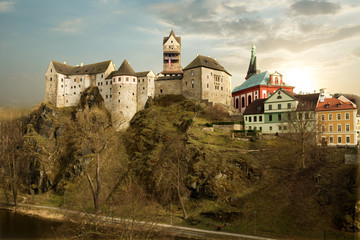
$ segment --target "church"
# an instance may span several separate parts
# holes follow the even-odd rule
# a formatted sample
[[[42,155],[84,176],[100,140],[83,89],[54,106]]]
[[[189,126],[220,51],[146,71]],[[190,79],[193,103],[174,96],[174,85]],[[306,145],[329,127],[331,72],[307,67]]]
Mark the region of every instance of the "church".
[[[45,74],[45,95],[44,100],[58,107],[63,107],[76,106],[79,102],[82,93],[88,86],[97,86],[104,100],[105,105],[111,114],[114,127],[118,130],[126,129],[135,113],[145,108],[147,99],[169,94],[182,95],[187,98],[212,103],[218,103],[231,106],[231,74],[213,58],[199,55],[183,69],[181,65],[181,37],[176,36],[172,29],[169,36],[163,38],[163,71],[156,75],[151,71],[135,72],[128,61],[124,60],[118,70],[115,70],[112,60],[86,65],[82,64],[75,66],[71,66],[63,62],[51,61]]]

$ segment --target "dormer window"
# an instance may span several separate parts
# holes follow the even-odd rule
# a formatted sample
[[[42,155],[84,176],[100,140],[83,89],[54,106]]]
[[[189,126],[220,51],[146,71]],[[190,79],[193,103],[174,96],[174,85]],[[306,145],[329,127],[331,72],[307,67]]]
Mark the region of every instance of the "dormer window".
[[[329,104],[327,104],[326,103],[325,108],[329,108]]]
[[[341,104],[337,104],[337,107],[341,107]]]

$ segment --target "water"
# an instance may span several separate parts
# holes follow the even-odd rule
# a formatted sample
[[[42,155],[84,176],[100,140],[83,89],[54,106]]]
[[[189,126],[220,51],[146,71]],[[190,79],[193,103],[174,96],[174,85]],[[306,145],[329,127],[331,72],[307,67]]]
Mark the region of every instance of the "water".
[[[2,209],[0,209],[0,239],[32,239],[51,238],[55,236],[54,232],[62,223],[54,221],[45,220],[40,218],[26,215]]]

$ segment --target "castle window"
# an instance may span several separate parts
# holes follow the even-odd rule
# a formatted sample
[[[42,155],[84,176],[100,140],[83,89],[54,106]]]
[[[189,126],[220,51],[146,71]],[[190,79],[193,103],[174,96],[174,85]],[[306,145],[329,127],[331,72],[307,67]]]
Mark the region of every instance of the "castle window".
[[[100,86],[100,82],[98,82],[98,86]]]
[[[209,84],[207,84],[207,88],[209,88]]]
[[[134,96],[134,93],[131,94]]]
[[[77,86],[74,86],[74,90],[76,87]]]
[[[101,78],[103,78],[103,74],[102,73]]]
[[[76,92],[74,92],[74,95],[76,95]]]
[[[120,95],[120,92],[117,93]]]
[[[52,77],[50,77],[50,81],[52,81]]]
[[[74,79],[74,82],[76,82],[76,79]]]
[[[50,87],[52,87],[52,84],[50,84]]]
[[[162,91],[164,90],[160,89],[160,93],[164,92]]]
[[[82,85],[79,85],[79,89],[81,86]]]
[[[101,87],[103,84],[103,82],[101,82]]]
[[[110,95],[110,98],[112,98],[112,95]]]
[[[63,82],[63,78],[61,78],[61,82]]]
[[[73,89],[73,86],[71,86],[71,89]]]
[[[108,95],[106,95],[106,98],[108,98]]]
[[[140,82],[140,79],[138,79],[138,82]]]
[[[108,85],[108,81],[106,81],[106,85]]]
[[[142,82],[144,82],[144,79],[142,79]]]
[[[52,72],[52,69],[50,69],[50,72]]]
[[[82,78],[80,78],[80,82],[82,82]]]
[[[194,79],[192,79],[191,82],[192,88],[194,88]]]
[[[133,78],[133,82],[136,82],[136,80],[137,79]]]
[[[223,90],[223,87],[221,87],[221,90]]]
[[[61,88],[63,88],[63,85],[61,85]]]
[[[145,90],[145,87],[143,87],[143,90]]]
[[[66,100],[66,103],[68,103],[68,100]]]
[[[120,100],[118,100],[118,103],[120,103]]]
[[[129,78],[127,76],[126,79],[127,83],[129,80]]]
[[[187,85],[187,80],[185,83],[186,87]]]

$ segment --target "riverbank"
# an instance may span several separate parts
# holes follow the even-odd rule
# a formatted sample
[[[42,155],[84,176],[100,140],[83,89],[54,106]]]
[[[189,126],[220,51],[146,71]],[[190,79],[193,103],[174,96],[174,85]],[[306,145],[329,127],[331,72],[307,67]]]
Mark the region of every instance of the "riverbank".
[[[54,221],[79,223],[83,224],[84,217],[90,218],[96,218],[102,226],[114,227],[114,225],[109,225],[115,223],[120,226],[126,226],[126,224],[134,225],[136,222],[135,226],[139,231],[150,230],[157,234],[161,233],[162,239],[177,239],[191,239],[195,240],[204,239],[237,239],[244,240],[248,239],[263,240],[276,240],[271,238],[248,235],[239,234],[223,232],[219,232],[171,225],[159,223],[153,223],[138,221],[131,219],[125,219],[103,216],[98,216],[70,210],[54,207],[34,205],[19,203],[18,206],[8,205],[4,202],[0,202],[0,209],[4,209],[40,218]]]

